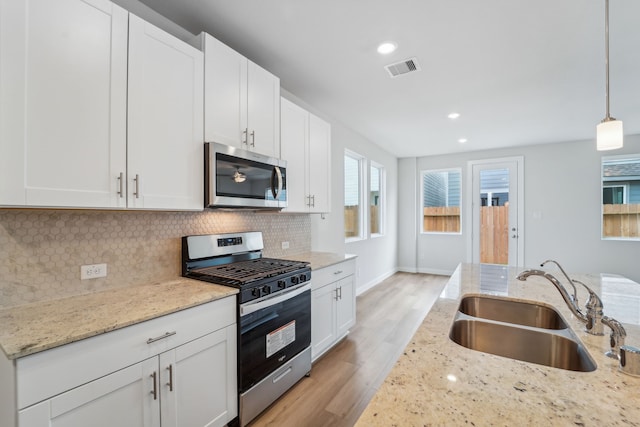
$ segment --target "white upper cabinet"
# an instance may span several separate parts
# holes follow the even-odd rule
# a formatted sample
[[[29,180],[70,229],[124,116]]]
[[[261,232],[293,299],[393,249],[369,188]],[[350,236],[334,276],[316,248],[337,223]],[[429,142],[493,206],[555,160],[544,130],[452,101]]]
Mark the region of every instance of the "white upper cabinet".
[[[0,205],[18,206],[121,207],[126,206],[126,198],[118,195],[120,174],[126,174],[127,23],[129,13],[107,1],[51,0],[0,0]]]
[[[280,157],[280,79],[206,33],[201,34],[205,57],[205,110],[204,139],[208,142],[217,142],[275,157]]]
[[[203,53],[145,22],[106,0],[0,0],[0,206],[21,206],[103,208],[203,209],[202,134],[203,106]]]
[[[128,132],[128,179],[127,183],[129,207],[136,208],[169,209],[202,209],[204,196],[203,159],[203,56],[202,52],[154,26],[131,14],[129,26]]]
[[[281,103],[281,158],[287,161],[287,187],[288,207],[282,211],[289,212],[326,213],[331,211],[330,200],[331,166],[330,162],[331,150],[331,125],[283,97]]]

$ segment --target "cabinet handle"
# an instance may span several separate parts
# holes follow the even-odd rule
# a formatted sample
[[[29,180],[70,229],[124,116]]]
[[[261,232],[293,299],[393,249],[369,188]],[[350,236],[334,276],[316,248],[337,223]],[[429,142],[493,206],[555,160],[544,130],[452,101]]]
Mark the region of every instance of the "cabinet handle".
[[[241,143],[247,145],[248,145],[248,128],[245,128],[242,133],[242,139]]]
[[[312,202],[311,203],[311,207],[315,207],[315,195],[312,195],[311,198]]]
[[[338,301],[339,299],[338,288],[336,288],[335,291],[335,300]]]
[[[309,207],[311,207],[311,197],[309,194],[307,197],[306,195],[307,201],[306,205]]]
[[[255,147],[255,130],[252,130],[251,135],[252,141],[251,146],[254,147]]]
[[[153,378],[153,390],[150,392],[153,396],[154,400],[157,400],[157,372],[155,371],[149,376]]]
[[[342,288],[341,286],[338,288],[339,292],[339,299],[342,299]]]
[[[123,186],[124,176],[123,172],[121,172],[118,177],[119,189],[117,193],[122,199],[124,196]]]
[[[140,194],[139,188],[140,180],[139,176],[140,175],[136,174],[134,179],[135,185],[135,190],[133,194],[134,194],[135,198],[139,198]]]
[[[338,275],[343,273],[343,272],[342,270],[338,270],[334,272],[334,275]]]
[[[169,372],[169,381],[167,384],[169,387],[169,391],[173,392],[173,368],[171,363],[167,368],[167,369]]]
[[[161,340],[176,334],[178,332],[174,331],[172,332],[167,332],[164,334],[160,336],[154,338],[150,338],[146,341],[148,345],[149,344]]]

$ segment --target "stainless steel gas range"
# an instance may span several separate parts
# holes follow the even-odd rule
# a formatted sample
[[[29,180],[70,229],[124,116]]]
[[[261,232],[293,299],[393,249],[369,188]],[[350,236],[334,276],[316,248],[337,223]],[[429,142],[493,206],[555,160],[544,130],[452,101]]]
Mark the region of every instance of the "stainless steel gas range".
[[[248,423],[311,370],[311,271],[308,263],[262,257],[263,241],[261,232],[246,232],[242,233],[191,236],[182,237],[182,274],[186,277],[238,288],[238,361],[239,425],[244,426]]]

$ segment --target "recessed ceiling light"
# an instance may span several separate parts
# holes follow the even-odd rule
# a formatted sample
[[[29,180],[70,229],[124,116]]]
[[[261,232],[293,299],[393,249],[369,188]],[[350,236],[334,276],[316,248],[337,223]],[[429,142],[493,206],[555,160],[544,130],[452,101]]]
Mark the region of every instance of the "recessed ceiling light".
[[[389,42],[391,41],[387,42],[384,42],[379,45],[377,49],[378,53],[385,55],[391,53],[397,49],[397,44],[394,42]]]
[[[462,144],[466,143],[469,140],[466,138],[461,138],[457,140],[459,141],[458,142]]]
[[[456,119],[461,116],[460,115],[460,114],[456,112],[453,112],[447,115],[449,116],[446,116],[450,119]]]

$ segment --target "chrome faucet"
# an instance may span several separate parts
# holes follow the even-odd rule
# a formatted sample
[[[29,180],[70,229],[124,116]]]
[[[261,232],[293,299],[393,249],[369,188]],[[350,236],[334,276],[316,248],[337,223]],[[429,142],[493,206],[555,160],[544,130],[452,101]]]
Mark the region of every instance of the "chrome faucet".
[[[558,266],[561,271],[573,288],[574,294],[570,296],[564,286],[554,276],[547,272],[540,270],[526,270],[520,273],[517,277],[518,280],[525,281],[529,276],[533,275],[542,276],[551,282],[558,290],[561,294],[565,302],[574,315],[585,324],[585,331],[590,334],[595,335],[604,335],[604,330],[603,325],[607,325],[611,329],[610,342],[611,350],[605,353],[607,356],[618,359],[619,357],[620,346],[624,345],[626,335],[626,331],[620,322],[612,318],[603,315],[603,306],[602,301],[598,295],[584,283],[570,278],[557,261],[551,260],[547,260],[540,265],[543,266],[547,263],[551,262]],[[590,294],[585,306],[587,311],[586,314],[581,311],[578,303],[575,284],[582,285]]]

